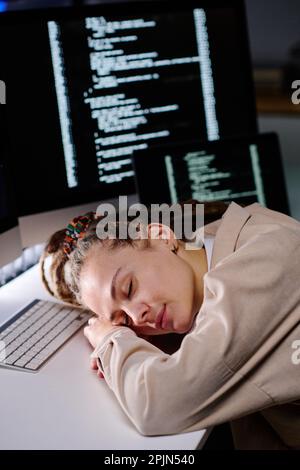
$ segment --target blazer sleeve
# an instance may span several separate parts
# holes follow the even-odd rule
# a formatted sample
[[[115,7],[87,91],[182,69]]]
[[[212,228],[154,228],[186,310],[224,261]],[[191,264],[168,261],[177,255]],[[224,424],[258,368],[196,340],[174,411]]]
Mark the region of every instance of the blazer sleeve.
[[[123,410],[142,434],[147,435],[173,434],[198,430],[243,416],[274,405],[272,397],[251,379],[252,371],[259,367],[285,334],[285,317],[296,298],[291,298],[293,286],[282,275],[288,256],[287,250],[278,254],[278,243],[271,244],[268,234],[259,238],[258,243],[247,244],[226,258],[204,276],[204,300],[191,333],[185,336],[178,351],[171,355],[166,354],[145,340],[140,338],[129,328],[121,327],[105,337],[94,353],[101,359],[103,373],[109,386],[115,394]]]

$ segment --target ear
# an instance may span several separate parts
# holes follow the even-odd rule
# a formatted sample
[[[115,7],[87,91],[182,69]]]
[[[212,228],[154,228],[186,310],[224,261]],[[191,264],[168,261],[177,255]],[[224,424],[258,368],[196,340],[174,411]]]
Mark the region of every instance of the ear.
[[[151,223],[147,225],[147,230],[148,238],[151,240],[158,240],[158,239],[163,241],[167,244],[166,245],[170,246],[170,249],[178,249],[178,242],[172,229],[166,225],[158,223]]]

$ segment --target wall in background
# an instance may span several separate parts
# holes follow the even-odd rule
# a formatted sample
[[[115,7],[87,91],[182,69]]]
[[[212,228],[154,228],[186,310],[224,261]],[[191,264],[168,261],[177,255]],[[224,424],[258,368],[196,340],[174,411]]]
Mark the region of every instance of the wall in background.
[[[284,65],[289,60],[289,49],[298,42],[300,47],[300,0],[246,0],[250,45],[253,65],[278,66]],[[259,114],[259,128],[261,132],[274,131],[278,133],[280,140],[291,211],[292,215],[300,220],[300,114],[275,114]],[[293,78],[295,80],[300,80],[300,75]]]
[[[269,115],[259,115],[259,128],[261,132],[275,131],[279,135],[283,159],[283,163],[286,182],[291,211],[291,215],[300,221],[300,118],[291,116]],[[274,188],[274,191],[280,190],[280,188]]]
[[[247,16],[253,64],[276,65],[282,65],[287,60],[289,48],[298,41],[300,44],[300,30],[299,26],[300,18],[300,0],[246,0]]]

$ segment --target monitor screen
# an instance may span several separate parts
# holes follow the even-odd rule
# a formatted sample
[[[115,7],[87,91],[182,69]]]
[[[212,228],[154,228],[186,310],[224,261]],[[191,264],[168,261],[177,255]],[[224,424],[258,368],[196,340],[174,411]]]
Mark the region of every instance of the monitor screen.
[[[201,202],[214,201],[236,202],[245,205],[257,202],[271,209],[289,214],[289,208],[279,145],[276,134],[270,133],[257,136],[224,140],[202,144],[198,142],[167,146],[163,146],[146,151],[152,155],[135,154],[134,159],[137,188],[141,203],[148,205],[152,203],[177,203],[193,198]]]
[[[244,6],[242,1],[233,0],[226,2],[198,0],[178,3],[172,1],[124,3],[23,12],[11,12],[0,15],[0,43],[6,45],[0,50],[1,79],[5,80],[7,92],[7,113],[11,157],[13,161],[19,215],[26,215],[113,197],[135,192],[132,156],[136,152],[165,144],[197,139],[205,141],[256,132],[256,117]]]

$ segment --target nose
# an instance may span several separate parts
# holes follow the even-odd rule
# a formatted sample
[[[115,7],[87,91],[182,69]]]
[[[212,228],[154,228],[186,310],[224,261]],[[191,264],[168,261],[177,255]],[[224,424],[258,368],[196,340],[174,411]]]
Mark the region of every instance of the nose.
[[[146,323],[150,321],[150,307],[147,305],[143,303],[131,303],[123,308],[126,314],[130,317],[136,326],[142,326]]]

